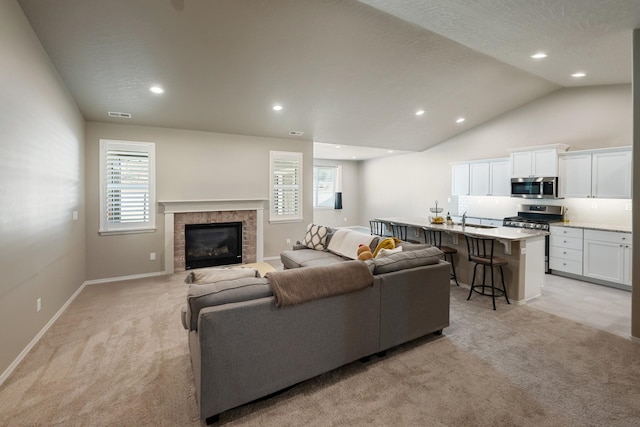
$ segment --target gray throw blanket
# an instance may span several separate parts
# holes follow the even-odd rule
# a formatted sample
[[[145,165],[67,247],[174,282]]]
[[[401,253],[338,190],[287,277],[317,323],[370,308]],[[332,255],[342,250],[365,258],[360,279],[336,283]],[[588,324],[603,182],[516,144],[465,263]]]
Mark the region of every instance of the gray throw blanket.
[[[328,266],[317,266],[298,268],[267,273],[266,278],[268,278],[275,298],[276,305],[280,307],[298,304],[313,300],[351,292],[363,289],[373,284],[373,276],[366,264],[361,261],[354,260]]]

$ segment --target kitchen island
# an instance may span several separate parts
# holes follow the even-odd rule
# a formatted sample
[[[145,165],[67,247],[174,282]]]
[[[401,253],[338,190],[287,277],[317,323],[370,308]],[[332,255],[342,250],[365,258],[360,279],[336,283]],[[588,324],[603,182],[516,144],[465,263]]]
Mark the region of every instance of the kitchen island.
[[[469,262],[465,234],[471,234],[482,237],[496,239],[498,243],[494,247],[494,254],[508,260],[509,264],[504,267],[505,282],[510,301],[521,304],[540,295],[543,284],[545,271],[545,238],[549,233],[545,231],[498,226],[498,227],[471,225],[464,226],[460,225],[432,224],[427,217],[386,217],[376,219],[386,223],[391,223],[408,225],[408,239],[424,240],[423,228],[442,231],[442,244],[454,248],[458,251],[455,263],[458,281],[464,284],[469,285],[473,276],[473,264]],[[482,279],[480,269],[478,269],[477,283]],[[486,280],[490,280],[489,271]],[[495,279],[499,280],[499,272]]]

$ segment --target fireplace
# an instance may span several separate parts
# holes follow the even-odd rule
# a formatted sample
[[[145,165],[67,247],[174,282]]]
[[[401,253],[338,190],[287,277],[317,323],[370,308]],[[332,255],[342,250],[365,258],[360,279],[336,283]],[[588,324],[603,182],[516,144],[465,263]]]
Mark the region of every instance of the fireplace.
[[[264,211],[268,205],[268,199],[222,199],[220,200],[194,200],[172,201],[159,201],[159,212],[164,215],[164,229],[165,251],[164,262],[166,275],[185,270],[185,224],[202,224],[236,222],[242,222],[242,263],[262,262],[263,258]]]
[[[185,270],[191,269],[214,266],[242,263],[242,222],[218,222],[220,223],[198,224],[185,224],[184,228],[185,238]]]

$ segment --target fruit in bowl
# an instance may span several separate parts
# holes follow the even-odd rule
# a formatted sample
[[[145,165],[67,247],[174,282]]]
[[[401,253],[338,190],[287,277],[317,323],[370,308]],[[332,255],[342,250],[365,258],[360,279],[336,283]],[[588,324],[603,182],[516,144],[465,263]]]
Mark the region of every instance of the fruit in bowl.
[[[432,224],[444,224],[445,222],[445,221],[444,217],[440,216],[438,216],[430,218]]]

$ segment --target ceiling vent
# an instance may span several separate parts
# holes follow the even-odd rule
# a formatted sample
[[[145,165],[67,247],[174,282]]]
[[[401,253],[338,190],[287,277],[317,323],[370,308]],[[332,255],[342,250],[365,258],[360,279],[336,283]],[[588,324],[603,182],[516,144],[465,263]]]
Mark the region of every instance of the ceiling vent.
[[[294,136],[302,136],[304,132],[298,131],[291,131],[290,130],[289,135]]]
[[[115,112],[109,111],[108,114],[109,117],[120,118],[124,118],[129,119],[132,117],[131,113],[119,112]]]

